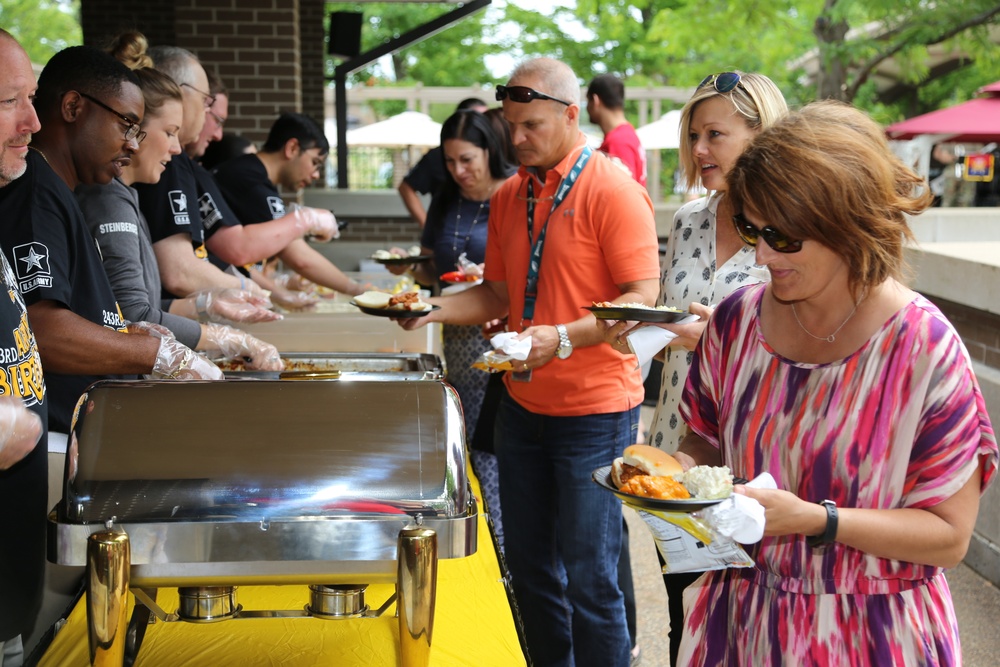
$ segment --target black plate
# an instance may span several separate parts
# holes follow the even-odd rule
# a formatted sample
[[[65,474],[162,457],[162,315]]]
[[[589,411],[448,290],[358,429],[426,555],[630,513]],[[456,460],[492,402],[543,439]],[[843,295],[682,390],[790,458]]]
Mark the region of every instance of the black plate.
[[[433,259],[433,255],[419,255],[415,256],[411,256],[395,258],[386,258],[382,259],[373,257],[371,259],[376,262],[385,265],[407,265],[417,263],[426,262]]]
[[[594,313],[597,319],[626,321],[633,321],[653,323],[671,323],[676,322],[690,315],[688,311],[672,311],[641,308],[633,308],[617,306],[613,307],[603,307],[594,306],[583,308]]]
[[[720,503],[723,499],[698,499],[676,500],[656,499],[633,495],[619,491],[614,485],[611,474],[611,466],[603,466],[592,472],[592,479],[599,485],[615,494],[620,499],[630,506],[651,510],[681,512],[693,512]]]
[[[439,310],[440,306],[433,305],[430,310],[414,311],[385,308],[373,308],[362,306],[351,299],[349,303],[365,313],[370,315],[400,319],[421,317],[435,310]]]

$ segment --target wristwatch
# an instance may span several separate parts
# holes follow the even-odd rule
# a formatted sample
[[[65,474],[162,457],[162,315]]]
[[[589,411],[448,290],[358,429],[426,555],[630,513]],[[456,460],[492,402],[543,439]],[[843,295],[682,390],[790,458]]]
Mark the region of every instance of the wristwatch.
[[[834,542],[837,534],[838,524],[838,518],[837,505],[832,501],[827,499],[818,503],[825,508],[827,515],[827,520],[825,529],[822,534],[811,536],[807,536],[806,540],[808,547],[815,548]]]
[[[568,359],[574,350],[565,325],[560,324],[555,326],[559,337],[559,343],[556,352],[556,356],[560,359]]]

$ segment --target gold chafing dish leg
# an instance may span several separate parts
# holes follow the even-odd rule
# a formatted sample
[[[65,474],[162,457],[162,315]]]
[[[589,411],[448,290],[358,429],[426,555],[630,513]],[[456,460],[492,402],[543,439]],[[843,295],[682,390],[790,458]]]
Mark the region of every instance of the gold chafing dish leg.
[[[113,530],[109,520],[106,530],[89,535],[87,546],[87,587],[86,591],[90,662],[93,667],[119,667],[123,666],[127,629],[127,602],[131,556],[129,538],[125,532]]]
[[[437,535],[434,530],[417,526],[406,526],[399,534],[398,543],[397,588],[397,606],[399,621],[401,667],[427,667],[429,663],[435,605],[437,565]]]

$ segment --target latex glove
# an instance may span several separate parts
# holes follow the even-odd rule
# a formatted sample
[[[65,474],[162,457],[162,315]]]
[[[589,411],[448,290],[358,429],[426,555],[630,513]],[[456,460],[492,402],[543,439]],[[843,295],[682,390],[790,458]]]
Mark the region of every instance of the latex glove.
[[[194,379],[217,380],[225,379],[222,371],[214,364],[206,358],[198,354],[172,337],[168,338],[164,337],[161,342],[152,371],[147,377],[155,379]]]
[[[223,289],[206,290],[196,293],[187,298],[194,298],[199,321],[204,322],[260,322],[273,321],[282,319],[282,315],[271,310],[273,304],[267,295],[252,293],[246,290],[229,288]]]
[[[305,292],[300,292],[281,289],[276,289],[271,292],[271,300],[280,307],[290,311],[302,311],[314,308],[319,301],[318,296]]]
[[[218,350],[225,358],[245,360],[247,369],[254,370],[283,371],[284,365],[276,348],[272,345],[260,340],[241,330],[218,324],[207,324],[205,335],[208,342],[207,350]]]
[[[293,203],[289,208],[289,212],[285,215],[290,215],[295,221],[296,227],[305,236],[314,241],[326,242],[340,237],[340,232],[336,219],[332,212],[328,210],[302,206]]]
[[[147,335],[162,338],[174,339],[175,337],[172,331],[162,325],[145,321],[129,322],[126,328],[129,334]]]
[[[38,415],[24,406],[21,400],[11,396],[0,396],[0,470],[6,470],[29,454],[36,446],[42,432],[42,424]]]

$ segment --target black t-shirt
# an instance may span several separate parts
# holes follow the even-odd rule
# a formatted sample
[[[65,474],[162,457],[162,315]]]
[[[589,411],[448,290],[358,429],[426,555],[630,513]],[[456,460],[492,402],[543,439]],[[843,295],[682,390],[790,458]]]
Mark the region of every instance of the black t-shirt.
[[[286,212],[284,202],[277,187],[270,181],[266,169],[260,159],[253,153],[235,158],[220,165],[215,172],[215,179],[227,202],[236,215],[240,223],[246,225],[270,221],[284,216]]]
[[[443,186],[448,176],[444,162],[441,147],[435,147],[427,152],[421,159],[407,174],[404,179],[414,190],[422,194],[434,194]]]
[[[135,183],[133,187],[139,195],[140,208],[148,223],[153,244],[178,233],[184,233],[189,235],[199,257],[204,257],[204,241],[203,226],[199,224],[198,191],[193,162],[186,154],[182,153],[172,158],[156,184]]]
[[[36,152],[29,150],[27,170],[23,176],[0,190],[0,244],[12,267],[19,288],[27,305],[49,300],[67,307],[77,315],[97,324],[119,331],[125,332],[125,323],[102,264],[98,249],[72,191]],[[80,396],[89,385],[105,376],[64,375],[46,372],[45,377],[50,399],[48,421],[50,430],[69,434],[73,411]]]
[[[202,223],[204,238],[207,240],[222,227],[233,226],[240,224],[239,220],[226,201],[212,174],[197,162],[193,162],[193,174],[197,185],[199,213]],[[216,256],[206,248],[209,261],[224,271],[229,268],[229,264]]]
[[[40,606],[45,562],[45,528],[47,511],[47,433],[44,429],[42,438],[33,451],[7,470],[0,470],[0,523],[4,528],[4,536],[0,546],[0,638],[10,638],[28,630]],[[0,275],[6,296],[0,296],[0,394],[20,397],[26,406],[38,414],[44,426],[47,421],[47,409],[41,363],[34,337],[28,325],[26,307],[16,287],[17,282],[5,256],[0,253]],[[6,188],[0,188],[1,197]]]

